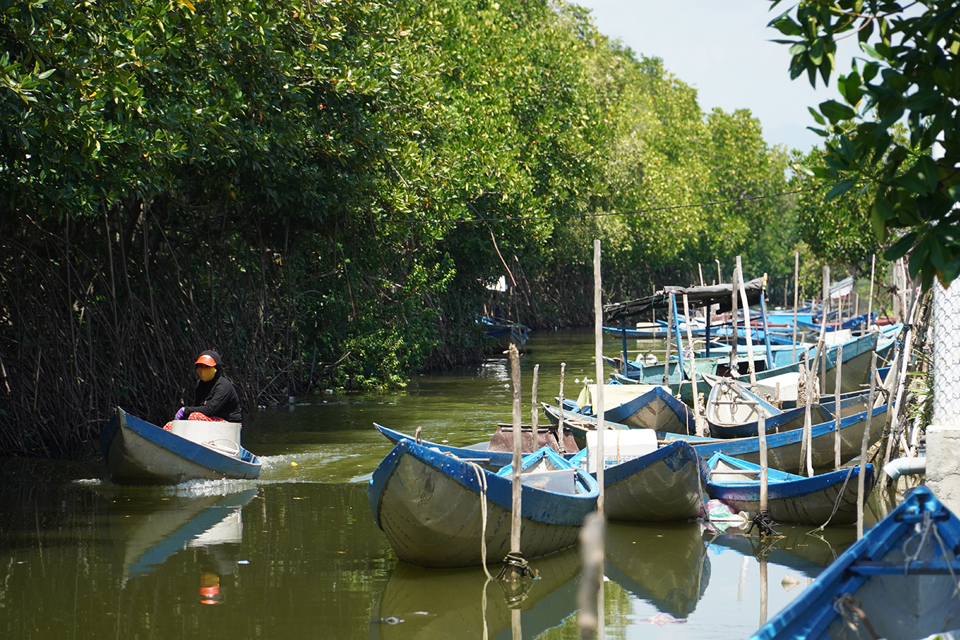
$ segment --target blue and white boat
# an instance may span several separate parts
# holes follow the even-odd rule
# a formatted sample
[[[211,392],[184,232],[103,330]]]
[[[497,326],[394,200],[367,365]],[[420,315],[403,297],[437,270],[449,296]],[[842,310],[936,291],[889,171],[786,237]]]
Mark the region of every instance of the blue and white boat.
[[[809,477],[792,474],[768,468],[768,512],[771,518],[779,523],[821,526],[827,524],[850,524],[856,522],[858,482],[860,467],[856,466]],[[710,472],[706,485],[709,497],[721,500],[735,512],[746,511],[751,518],[758,513],[760,504],[760,466],[717,452],[707,462]],[[864,472],[865,490],[868,494],[875,482],[874,466],[867,464]]]
[[[261,462],[257,456],[239,445],[239,425],[232,423],[182,421],[183,432],[191,435],[192,439],[173,431],[168,431],[129,414],[119,407],[100,436],[100,445],[111,479],[118,484],[177,484],[190,480],[255,479],[260,476]]]
[[[956,550],[960,547],[960,519],[942,504],[925,485],[907,492],[902,503],[851,546],[793,601],[753,635],[750,640],[770,640],[836,638],[842,637],[925,638],[960,629],[960,595],[958,588],[960,565]]]
[[[510,550],[510,534],[512,514],[512,470],[508,465],[495,474],[478,465],[406,440],[398,443],[376,468],[368,486],[368,498],[376,524],[383,530],[398,557],[405,562],[425,567],[454,568],[501,562]],[[525,558],[543,556],[577,544],[580,528],[586,515],[595,510],[599,491],[597,483],[588,473],[575,468],[566,460],[547,447],[523,457],[521,517],[522,523],[520,550]]]

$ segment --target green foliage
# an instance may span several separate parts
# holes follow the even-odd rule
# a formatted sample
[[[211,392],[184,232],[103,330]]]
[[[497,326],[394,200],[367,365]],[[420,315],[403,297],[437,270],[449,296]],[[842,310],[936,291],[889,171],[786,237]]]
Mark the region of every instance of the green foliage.
[[[790,39],[778,41],[790,45],[790,73],[794,79],[805,72],[815,86],[818,73],[824,84],[835,74],[835,40],[855,34],[867,59],[856,61],[848,75],[837,74],[837,86],[843,101],[827,100],[814,113],[822,136],[834,136],[828,143],[823,165],[815,169],[816,177],[837,183],[827,194],[828,201],[859,188],[871,192],[869,216],[878,241],[886,244],[900,236],[886,251],[885,258],[894,260],[910,252],[910,274],[920,276],[926,289],[936,276],[945,287],[960,274],[960,238],[956,205],[960,198],[960,136],[958,106],[960,95],[960,5],[954,0],[923,0],[919,2],[881,2],[874,0],[840,0],[832,2],[802,2],[770,23]],[[898,140],[891,128],[902,122],[908,130],[907,140]]]
[[[0,407],[0,449],[67,449],[64,424],[80,439],[90,423],[79,420],[117,404],[164,421],[184,381],[181,365],[203,348],[217,347],[232,364],[249,406],[326,387],[400,386],[419,370],[476,359],[483,344],[476,318],[490,298],[484,285],[505,275],[511,286],[503,301],[511,316],[533,327],[584,325],[592,320],[592,239],[603,240],[605,299],[648,294],[652,285],[697,283],[699,267],[720,260],[728,277],[737,254],[756,275],[792,272],[791,249],[797,241],[792,199],[762,197],[785,192],[786,154],[764,144],[758,122],[747,112],[703,114],[693,89],[667,72],[660,60],[641,57],[599,34],[583,8],[546,0],[311,1],[159,0],[73,3],[63,0],[0,2],[0,361],[13,403]],[[38,362],[62,375],[41,379],[58,406],[41,417],[33,409]],[[20,425],[34,425],[35,442],[23,443]]]

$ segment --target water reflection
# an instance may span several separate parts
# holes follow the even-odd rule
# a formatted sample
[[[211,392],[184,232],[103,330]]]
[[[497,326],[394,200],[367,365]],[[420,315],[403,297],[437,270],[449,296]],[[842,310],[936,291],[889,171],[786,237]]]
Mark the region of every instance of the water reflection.
[[[744,556],[752,556],[759,560],[763,560],[807,574],[817,573],[832,562],[845,549],[856,540],[856,528],[852,526],[829,527],[821,531],[811,531],[809,527],[778,525],[779,536],[768,536],[764,538],[733,529],[714,535],[705,532],[708,543],[715,546],[733,550]]]
[[[522,593],[508,593],[498,580],[488,581],[482,568],[455,570],[426,569],[399,562],[391,572],[388,580],[375,605],[370,636],[387,640],[411,638],[512,638],[512,628],[519,625],[523,638],[537,638],[547,630],[559,626],[576,611],[576,597],[581,563],[578,549],[572,549],[530,561],[539,574],[538,579],[529,581]],[[491,565],[490,569],[495,578],[499,568]],[[521,620],[514,620],[517,611]]]
[[[653,604],[660,612],[678,618],[686,618],[693,612],[707,588],[710,577],[710,562],[698,523],[684,523],[649,525],[609,522],[607,526],[606,547],[606,576],[635,597]]]
[[[221,602],[220,577],[234,573],[241,559],[242,525],[241,508],[257,495],[255,487],[222,495],[202,495],[126,494],[117,496],[108,507],[104,522],[107,532],[105,538],[112,552],[108,555],[122,573],[121,587],[133,578],[153,572],[160,565],[181,550],[195,550],[199,572],[201,603],[214,604]]]

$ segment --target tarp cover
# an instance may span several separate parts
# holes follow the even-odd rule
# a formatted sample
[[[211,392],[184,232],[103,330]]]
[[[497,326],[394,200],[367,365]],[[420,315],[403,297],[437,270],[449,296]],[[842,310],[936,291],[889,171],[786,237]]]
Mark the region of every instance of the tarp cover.
[[[642,314],[652,309],[667,309],[671,293],[676,296],[679,309],[682,302],[682,297],[686,293],[689,304],[696,307],[718,304],[720,312],[731,311],[733,287],[731,282],[717,285],[694,287],[684,287],[668,286],[653,295],[627,302],[604,305],[604,321],[608,323]],[[744,288],[750,305],[759,303],[764,290],[764,278],[760,277],[744,283]],[[738,307],[743,303],[738,295]]]

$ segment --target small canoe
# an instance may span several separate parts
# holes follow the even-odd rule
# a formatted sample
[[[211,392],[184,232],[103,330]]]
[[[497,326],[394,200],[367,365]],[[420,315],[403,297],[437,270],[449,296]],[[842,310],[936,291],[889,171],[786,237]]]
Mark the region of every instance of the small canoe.
[[[841,446],[841,465],[860,455],[864,429],[869,429],[868,446],[872,446],[880,439],[886,420],[889,403],[876,405],[868,414],[866,405],[869,394],[862,392],[842,399],[841,421],[839,427]],[[715,453],[721,453],[759,464],[759,440],[758,436],[727,439],[719,439],[657,432],[661,444],[681,439],[691,444],[701,457],[708,458]],[[768,462],[770,468],[801,474],[805,469],[805,461],[801,459],[803,428],[767,434]],[[819,423],[811,427],[811,453],[812,467],[816,470],[832,468],[834,464],[834,442],[837,425],[827,409],[833,406],[832,402],[819,405]],[[586,433],[596,429],[595,418],[564,413],[564,425],[571,430],[578,445],[586,446]],[[548,419],[556,423],[559,418],[559,409],[543,403],[542,408]],[[607,428],[627,430],[627,426],[606,421]]]
[[[668,387],[657,385],[604,385],[604,420],[620,423],[632,428],[642,428],[671,433],[695,434],[695,417],[692,408],[673,396]],[[587,403],[591,408],[591,412],[582,415],[595,415],[592,410],[596,393],[596,385],[587,385],[588,396]]]
[[[856,510],[859,470],[857,466],[809,477],[792,474],[773,469],[768,469],[768,509],[770,517],[778,523],[820,526],[827,524],[850,524],[856,522],[857,516]],[[760,466],[720,453],[716,453],[707,462],[710,472],[706,485],[709,497],[721,500],[735,511],[746,511],[751,518],[759,512],[760,485]],[[875,481],[875,472],[872,465],[866,465],[864,478],[867,494],[871,490]]]
[[[703,502],[702,480],[708,471],[704,462],[685,441],[675,441],[642,455],[609,462],[605,469],[605,514],[612,520],[639,522],[662,522],[683,520],[697,517]],[[496,470],[512,463],[512,453],[488,451],[486,442],[461,448],[421,441],[422,445],[439,452],[473,462],[486,469]],[[402,441],[415,441],[412,436],[379,425],[375,425],[386,438],[395,443]],[[582,449],[570,458],[571,465],[585,467],[587,450]],[[605,448],[615,456],[618,450],[615,433],[611,431]],[[596,478],[596,473],[592,471],[591,476]]]
[[[851,546],[793,601],[753,635],[750,640],[810,639],[848,637],[925,638],[960,628],[960,600],[957,596],[957,577],[960,573],[960,561],[954,552],[960,545],[960,520],[943,505],[926,486],[919,486],[906,494],[902,503]]]
[[[510,465],[493,474],[477,465],[406,440],[398,443],[376,468],[368,486],[368,498],[376,523],[384,532],[398,557],[405,562],[425,567],[452,568],[482,565],[484,550],[487,563],[500,563],[510,550],[510,532],[512,515],[512,487]],[[521,553],[528,559],[556,552],[576,544],[584,518],[595,509],[599,491],[597,483],[588,473],[575,468],[550,449],[544,448],[523,458]]]
[[[760,416],[763,415],[765,429],[767,433],[793,430],[804,426],[806,408],[802,407],[786,410],[782,410],[751,391],[743,384],[731,378],[720,378],[713,387],[707,400],[705,416],[712,435],[717,438],[751,437],[758,434]],[[820,421],[820,414],[817,412],[811,416],[816,421]]]
[[[191,480],[256,479],[260,475],[261,463],[258,457],[239,445],[239,436],[224,438],[215,434],[211,437],[192,439],[163,429],[129,414],[119,407],[100,437],[100,445],[111,479],[118,484],[148,484],[153,485],[176,484]],[[223,423],[188,421],[176,421],[182,423],[186,433],[196,434],[235,423]],[[239,427],[235,424],[234,432],[239,433]]]

